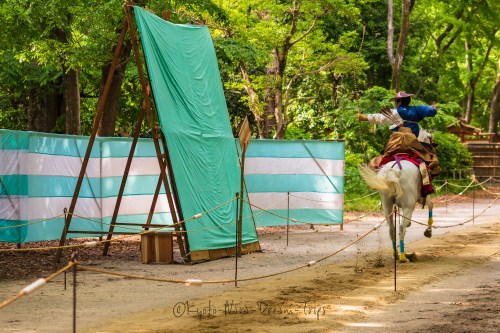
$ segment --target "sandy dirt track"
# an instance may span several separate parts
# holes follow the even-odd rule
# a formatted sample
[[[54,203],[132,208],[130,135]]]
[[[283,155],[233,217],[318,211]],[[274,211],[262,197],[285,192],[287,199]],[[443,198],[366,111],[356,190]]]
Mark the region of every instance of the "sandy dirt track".
[[[204,284],[200,287],[189,287],[179,284],[130,279],[79,270],[77,277],[77,332],[393,332],[500,332],[500,203],[488,198],[475,199],[474,215],[484,214],[461,226],[454,226],[472,218],[472,202],[470,198],[437,207],[434,212],[435,225],[455,227],[435,229],[431,240],[423,236],[424,226],[414,223],[408,230],[406,240],[407,252],[416,252],[418,261],[397,265],[396,291],[394,291],[394,264],[391,254],[388,227],[384,225],[359,242],[315,265],[272,277],[238,283]],[[296,227],[290,233],[287,247],[285,229],[277,231],[260,230],[259,238],[263,252],[243,256],[238,262],[238,278],[246,278],[281,272],[330,255],[370,231],[383,218],[379,212],[359,221],[347,224],[341,232],[338,226]],[[68,274],[66,291],[62,274],[42,288],[0,310],[0,332],[72,332],[72,276]],[[128,241],[111,248],[111,256],[103,258],[87,249],[79,250],[80,263],[90,267],[134,275],[171,279],[230,280],[234,278],[234,257],[195,265],[145,265],[141,263],[138,241]],[[0,301],[13,296],[37,277],[45,277],[60,267],[51,263],[52,253],[0,253]],[[417,209],[414,215],[416,221],[425,222],[426,210]],[[25,264],[22,271],[8,269],[14,259]]]

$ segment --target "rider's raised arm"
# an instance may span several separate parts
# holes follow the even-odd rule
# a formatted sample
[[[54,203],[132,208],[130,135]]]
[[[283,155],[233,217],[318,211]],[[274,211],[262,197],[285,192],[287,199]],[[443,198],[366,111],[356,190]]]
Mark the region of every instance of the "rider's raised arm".
[[[378,114],[368,114],[367,117],[367,121],[371,123],[380,124],[394,124],[398,123],[398,124],[402,122],[402,119],[398,113],[396,109],[391,109],[391,111],[392,117],[388,117],[380,113]]]
[[[413,108],[415,109],[419,119],[416,121],[419,121],[427,117],[434,117],[437,113],[437,111],[433,104],[433,106],[420,105],[418,106],[414,106]]]

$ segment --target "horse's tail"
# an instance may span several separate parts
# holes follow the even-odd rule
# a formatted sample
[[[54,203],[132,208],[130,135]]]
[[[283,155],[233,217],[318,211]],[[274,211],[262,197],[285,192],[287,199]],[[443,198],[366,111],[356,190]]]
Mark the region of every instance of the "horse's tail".
[[[359,168],[362,177],[369,187],[375,190],[380,191],[386,192],[400,196],[402,192],[401,186],[399,181],[400,173],[400,169],[388,168],[382,168],[379,173],[375,172],[366,165],[361,165]]]

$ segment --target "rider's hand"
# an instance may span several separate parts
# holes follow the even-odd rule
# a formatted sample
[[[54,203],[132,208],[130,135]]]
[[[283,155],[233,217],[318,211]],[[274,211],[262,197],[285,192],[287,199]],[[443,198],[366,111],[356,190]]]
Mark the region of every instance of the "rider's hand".
[[[360,121],[368,121],[368,117],[367,116],[362,114],[358,114],[357,116],[357,120]]]

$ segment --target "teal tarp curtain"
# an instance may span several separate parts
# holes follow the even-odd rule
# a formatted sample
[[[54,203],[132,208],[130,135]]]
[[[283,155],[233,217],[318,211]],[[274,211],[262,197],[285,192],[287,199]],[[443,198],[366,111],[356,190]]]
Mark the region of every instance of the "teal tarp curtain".
[[[172,24],[145,10],[134,6],[134,11],[141,38],[150,80],[162,130],[166,137],[181,206],[185,219],[198,214],[204,214],[200,219],[186,221],[190,250],[202,250],[232,247],[235,243],[235,226],[237,202],[233,199],[240,186],[240,173],[237,154],[211,36],[206,26]],[[257,241],[256,230],[250,217],[243,221],[243,244]],[[245,204],[243,216],[249,216],[249,206]]]

